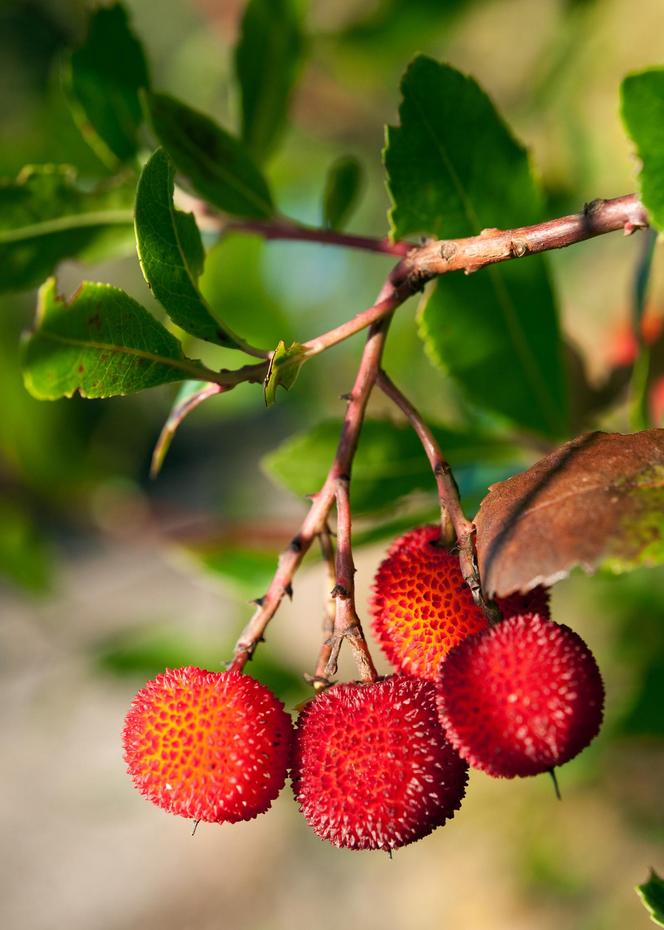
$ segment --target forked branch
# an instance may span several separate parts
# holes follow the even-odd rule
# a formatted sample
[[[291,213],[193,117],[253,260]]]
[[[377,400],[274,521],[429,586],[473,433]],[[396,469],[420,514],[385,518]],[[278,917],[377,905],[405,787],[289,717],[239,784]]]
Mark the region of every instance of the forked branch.
[[[311,544],[325,528],[328,516],[337,493],[338,478],[350,473],[368,400],[379,370],[386,335],[391,315],[382,319],[370,328],[354,384],[349,397],[336,454],[322,488],[313,496],[310,508],[297,534],[280,556],[276,572],[265,595],[257,601],[257,609],[236,644],[232,667],[241,670],[252,655],[266,628],[286,593],[291,595],[293,578]],[[392,292],[392,285],[388,281],[380,295],[386,298]]]

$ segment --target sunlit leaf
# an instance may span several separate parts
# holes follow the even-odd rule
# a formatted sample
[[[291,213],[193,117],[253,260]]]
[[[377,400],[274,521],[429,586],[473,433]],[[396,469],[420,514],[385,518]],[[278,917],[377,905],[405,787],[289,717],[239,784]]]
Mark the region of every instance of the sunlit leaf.
[[[244,342],[214,317],[198,288],[198,280],[204,261],[204,253],[199,232],[193,215],[176,210],[173,203],[174,181],[174,168],[163,149],[158,149],[146,164],[141,174],[136,195],[135,224],[139,258],[145,278],[154,294],[174,322],[185,331],[201,339],[228,347],[243,348]]]
[[[178,340],[124,291],[109,285],[84,282],[68,302],[57,295],[55,279],[49,279],[40,289],[37,315],[33,329],[26,335],[23,360],[24,383],[31,394],[39,399],[53,400],[63,396],[70,397],[77,391],[84,397],[103,397],[126,394],[165,383],[189,379],[215,381],[215,375],[199,362],[186,357]]]
[[[644,883],[636,887],[636,889],[650,915],[653,922],[659,926],[664,926],[664,881],[654,869],[651,869],[649,879]]]
[[[203,381],[189,381],[184,383],[178,392],[168,417],[161,431],[153,451],[150,471],[151,477],[155,478],[160,471],[176,432],[182,422],[193,410],[210,397],[220,393],[224,390],[220,385]]]
[[[279,385],[288,390],[292,387],[305,360],[304,348],[298,343],[292,343],[288,348],[281,339],[271,358],[267,374],[264,383],[264,397],[266,406],[270,406],[276,402],[276,394]]]
[[[630,75],[624,79],[621,89],[623,121],[642,162],[642,168],[639,178],[642,200],[652,222],[660,231],[664,230],[664,67],[657,67]]]

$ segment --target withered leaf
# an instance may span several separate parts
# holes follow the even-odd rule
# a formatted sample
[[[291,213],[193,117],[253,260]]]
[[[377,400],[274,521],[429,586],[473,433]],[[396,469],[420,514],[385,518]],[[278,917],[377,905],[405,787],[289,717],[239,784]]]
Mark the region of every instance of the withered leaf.
[[[549,585],[565,577],[576,565],[591,573],[600,566],[618,572],[664,562],[664,429],[653,429],[629,435],[592,432],[566,443],[522,473],[492,486],[476,517],[478,562],[486,593],[490,596],[504,596],[518,590],[525,591],[541,583]]]

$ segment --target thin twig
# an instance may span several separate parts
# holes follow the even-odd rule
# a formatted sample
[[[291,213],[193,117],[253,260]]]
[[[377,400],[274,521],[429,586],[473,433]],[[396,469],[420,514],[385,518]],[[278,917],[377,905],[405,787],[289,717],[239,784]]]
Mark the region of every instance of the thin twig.
[[[337,533],[336,582],[333,591],[336,602],[336,608],[331,650],[325,670],[325,678],[330,681],[336,674],[339,651],[344,640],[348,639],[353,651],[360,679],[365,682],[375,682],[378,676],[372,660],[355,604],[355,587],[354,582],[355,568],[352,554],[351,531],[351,513],[349,489],[350,479],[349,475],[339,475],[336,484]]]
[[[399,408],[406,416],[421,442],[435,476],[441,509],[442,540],[449,545],[456,539],[462,574],[472,593],[475,601],[492,624],[502,618],[495,604],[484,597],[477,562],[475,547],[475,526],[465,515],[461,506],[459,491],[450,466],[444,457],[436,438],[417,410],[382,369],[378,374],[376,384]]]
[[[391,242],[386,238],[378,238],[341,232],[331,229],[311,227],[283,218],[277,218],[273,220],[234,220],[223,224],[218,231],[222,236],[235,232],[255,233],[268,240],[290,240],[344,247],[384,254],[389,256],[404,257],[416,244],[405,241]]]
[[[326,525],[324,529],[319,535],[319,541],[322,557],[325,563],[325,575],[326,595],[325,599],[322,630],[323,638],[315,671],[313,676],[305,676],[317,691],[322,690],[332,682],[326,677],[326,668],[332,651],[336,606],[336,602],[333,594],[336,583],[336,568],[334,547],[329,527]]]
[[[311,506],[297,534],[280,556],[278,566],[266,594],[257,601],[257,609],[236,644],[232,667],[241,670],[252,655],[270,620],[278,608],[284,595],[292,592],[292,580],[304,556],[314,540],[322,531],[335,498],[338,478],[349,473],[356,448],[368,400],[378,372],[387,331],[391,316],[385,317],[370,328],[354,385],[349,397],[336,454],[323,486],[312,498]],[[392,286],[388,281],[378,299],[384,298],[392,291]]]

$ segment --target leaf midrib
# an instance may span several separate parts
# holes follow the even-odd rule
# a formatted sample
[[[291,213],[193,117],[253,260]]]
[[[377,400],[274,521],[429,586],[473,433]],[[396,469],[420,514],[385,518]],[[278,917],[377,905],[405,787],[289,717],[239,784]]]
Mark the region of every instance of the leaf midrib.
[[[89,340],[76,339],[75,337],[63,336],[41,328],[32,335],[34,339],[46,339],[56,343],[82,348],[134,356],[155,363],[178,369],[201,380],[219,383],[218,376],[212,371],[199,363],[184,358],[180,360],[166,356],[162,356],[137,348],[110,343],[106,343]]]
[[[0,244],[10,244],[32,238],[37,238],[59,232],[67,232],[96,226],[127,225],[131,227],[133,223],[133,214],[131,210],[123,210],[119,209],[67,215],[9,230],[0,230]]]
[[[558,432],[560,424],[556,412],[557,408],[555,402],[548,392],[545,379],[541,377],[538,365],[529,348],[528,343],[519,324],[516,310],[500,270],[492,266],[488,269],[498,305],[501,309],[506,326],[528,379],[537,395],[543,413],[554,432]],[[433,129],[417,96],[413,94],[411,98],[423,125],[449,174],[469,223],[475,235],[479,235],[482,225],[460,179],[448,150]]]

